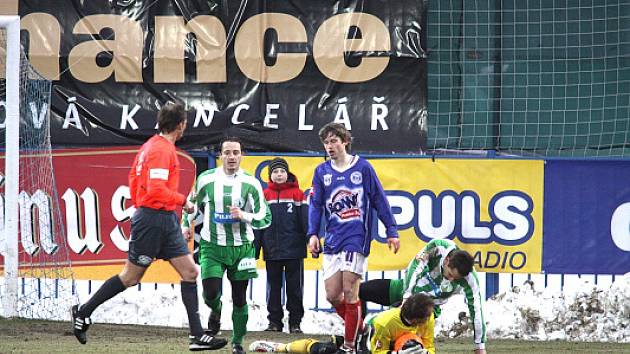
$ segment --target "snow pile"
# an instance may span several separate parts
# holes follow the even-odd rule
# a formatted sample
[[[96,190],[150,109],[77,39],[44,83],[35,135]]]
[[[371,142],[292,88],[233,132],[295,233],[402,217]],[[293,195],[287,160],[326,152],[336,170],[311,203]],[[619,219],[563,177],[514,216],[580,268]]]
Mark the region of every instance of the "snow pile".
[[[591,283],[583,281],[570,288],[566,288],[563,293],[535,290],[534,283],[529,281],[520,286],[515,286],[509,291],[498,295],[486,301],[484,314],[487,327],[487,337],[493,338],[544,340],[592,341],[615,342],[630,342],[630,274],[619,278],[609,287],[605,289],[596,287]],[[468,312],[462,301],[453,298],[444,308],[445,314],[439,318],[436,327],[436,335],[445,337],[472,336],[472,327],[468,320]]]

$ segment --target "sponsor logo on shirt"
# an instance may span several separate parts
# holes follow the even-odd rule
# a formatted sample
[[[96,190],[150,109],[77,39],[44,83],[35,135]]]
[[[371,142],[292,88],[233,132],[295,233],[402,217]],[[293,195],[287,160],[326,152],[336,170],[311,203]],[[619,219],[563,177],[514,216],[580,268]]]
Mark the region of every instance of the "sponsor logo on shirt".
[[[360,217],[361,213],[359,203],[360,195],[359,197],[359,192],[354,192],[341,189],[343,190],[339,190],[333,194],[331,200],[327,205],[328,211],[332,214],[336,215],[342,220]]]
[[[352,173],[350,177],[352,183],[358,185],[362,184],[362,176],[361,172],[357,171],[356,171]]]
[[[332,182],[332,176],[331,174],[327,174],[323,176],[324,184],[326,186],[330,186]]]
[[[216,223],[235,223],[239,221],[233,218],[232,217],[230,213],[221,213],[215,212],[213,216],[213,221]]]

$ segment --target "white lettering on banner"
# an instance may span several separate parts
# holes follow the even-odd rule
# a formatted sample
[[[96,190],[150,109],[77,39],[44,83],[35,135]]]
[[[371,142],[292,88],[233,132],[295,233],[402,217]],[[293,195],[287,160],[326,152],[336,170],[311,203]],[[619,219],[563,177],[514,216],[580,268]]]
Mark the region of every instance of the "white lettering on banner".
[[[61,198],[65,201],[66,217],[66,227],[68,244],[72,251],[78,254],[82,254],[87,250],[95,254],[99,252],[104,245],[101,241],[100,224],[100,217],[98,209],[98,196],[95,190],[88,187],[82,192],[81,197],[84,206],[83,211],[85,222],[85,233],[81,237],[82,223],[82,216],[78,193],[72,189],[67,189]]]
[[[70,97],[67,99],[68,105],[67,110],[66,110],[64,122],[61,129],[66,129],[71,125],[80,130],[82,130],[82,124],[79,117],[78,111],[76,107],[76,97]]]
[[[37,101],[32,101],[27,103],[29,107],[31,115],[31,120],[35,129],[41,129],[42,126],[48,113],[48,103],[46,102],[42,103]],[[0,99],[0,107],[6,107],[6,102]],[[6,128],[6,121],[3,121],[0,125],[0,129]],[[41,110],[37,108],[38,103],[41,103]]]
[[[193,127],[198,127],[200,122],[203,121],[205,127],[209,127],[211,124],[213,120],[216,110],[215,108],[208,105],[209,106],[201,107],[197,107],[195,120],[193,124]],[[208,113],[205,112],[207,111]]]
[[[241,121],[238,119],[240,115],[241,111],[245,110],[245,111],[249,110],[250,106],[247,104],[239,104],[234,111],[231,120],[232,124],[236,125],[245,123],[243,122],[245,121]]]
[[[489,238],[491,233],[490,229],[485,225],[481,226],[477,226],[479,218],[479,209],[476,207],[480,204],[478,199],[476,200],[474,196],[467,195],[462,197],[461,202],[461,219],[462,223],[461,227],[462,237],[473,240],[475,239],[484,240]]]
[[[271,119],[275,120],[279,117],[278,116],[275,112],[272,111],[279,109],[280,105],[278,104],[266,104],[266,113],[264,119],[263,126],[274,129],[278,129],[278,124],[276,123],[271,123]]]
[[[30,102],[29,105],[31,113],[32,122],[35,129],[40,129],[42,126],[48,113],[48,103],[44,102],[42,106],[41,110],[38,111],[36,102]]]
[[[352,130],[350,119],[346,103],[348,102],[348,98],[347,97],[343,97],[338,100],[338,107],[336,115],[334,119],[334,123],[339,123],[344,125],[347,130]]]
[[[517,241],[520,239],[525,237],[532,225],[531,224],[525,215],[531,215],[527,212],[532,206],[530,202],[519,196],[504,196],[495,200],[493,209],[496,219],[502,221],[502,223],[497,223],[493,229],[495,235],[499,238],[506,241]],[[515,212],[514,209],[520,211],[521,213]]]
[[[371,113],[370,130],[377,130],[388,131],[389,127],[385,118],[389,115],[389,106],[378,102],[385,101],[384,97],[373,97],[373,101],[377,103],[372,104]],[[215,115],[218,111],[215,107],[205,106],[195,108],[195,119],[190,129],[210,127],[214,120]],[[128,106],[124,105],[122,109],[119,130],[136,130],[146,128],[136,122],[133,118],[142,107],[136,104],[130,113]],[[347,104],[348,99],[344,97],[338,100],[338,105],[334,117],[330,116],[333,122],[344,124],[349,131],[353,128]],[[66,129],[72,126],[79,130],[83,129],[76,106],[76,97],[68,100],[69,104],[66,112],[66,116],[62,128]],[[263,126],[274,129],[281,129],[277,122],[282,116],[277,113],[283,106],[278,103],[267,103],[266,108],[266,114],[263,122]],[[298,105],[298,114],[297,127],[298,131],[314,131],[314,125],[307,122],[307,115],[306,104],[302,103]],[[243,103],[237,106],[232,114],[230,121],[232,125],[245,124],[248,117],[241,117],[242,111],[249,111],[250,105]],[[30,102],[34,123],[37,123],[33,104]],[[46,113],[47,105],[39,111],[40,116]],[[0,129],[6,126],[4,122],[0,124]],[[157,130],[157,123],[150,128]],[[0,107],[5,104],[0,100]],[[287,121],[293,123],[292,118]]]
[[[494,195],[489,202],[487,209],[490,218],[489,222],[480,220],[481,210],[480,198],[475,191],[458,192],[447,190],[436,196],[432,191],[424,190],[420,191],[414,196],[407,192],[388,190],[387,196],[399,229],[403,230],[413,227],[417,236],[424,241],[429,241],[433,239],[457,238],[464,243],[486,243],[494,241],[500,244],[512,245],[524,243],[532,236],[534,228],[534,221],[532,216],[533,204],[532,198],[520,191],[502,191]],[[385,228],[379,221],[378,232],[380,238],[385,238]]]
[[[54,254],[59,247],[54,241],[52,218],[52,206],[49,196],[44,192],[38,189],[31,197],[25,190],[19,193],[18,200],[20,219],[20,233],[22,246],[29,255],[34,256],[39,250],[35,236],[35,230],[38,230],[37,234],[42,248],[48,254]]]
[[[81,125],[81,120],[79,117],[79,111],[77,110],[77,106],[75,102],[77,101],[77,97],[68,97],[68,108],[66,108],[66,117],[63,121],[63,126],[62,124],[61,129],[68,129],[71,125],[80,130],[83,130],[83,125]]]
[[[69,188],[62,196],[65,206],[65,213],[67,244],[74,253],[81,254],[88,250],[95,254],[99,253],[104,245],[101,241],[100,218],[98,206],[98,193],[88,186],[80,196],[83,202],[84,208],[80,206],[78,192]],[[39,252],[40,248],[46,253],[51,255],[56,253],[59,249],[58,245],[54,240],[55,231],[52,217],[53,213],[51,198],[43,190],[37,190],[32,196],[24,191],[20,192],[18,200],[20,223],[20,239],[22,247],[27,254],[34,256]],[[125,222],[129,220],[135,211],[135,207],[125,208],[125,202],[131,198],[128,186],[119,186],[111,198],[111,209],[113,217],[119,222]],[[120,226],[116,226],[110,233],[111,240],[118,249],[124,252],[128,252],[128,240]],[[4,195],[0,193],[0,229],[4,230]],[[4,177],[0,172],[0,187],[4,182]],[[86,230],[82,237],[82,229]],[[86,226],[83,227],[82,219]]]
[[[129,187],[127,186],[119,186],[114,193],[111,200],[111,211],[115,220],[119,222],[125,222],[131,218],[135,212],[136,208],[132,206],[128,208],[125,208],[125,202],[131,199]],[[129,248],[128,239],[119,224],[112,229],[110,233],[110,238],[115,246],[122,251],[127,252]]]
[[[421,234],[430,239],[439,239],[446,238],[453,234],[455,230],[456,216],[456,202],[454,197],[450,195],[445,196],[441,201],[441,221],[438,223],[439,227],[435,227],[433,221],[435,217],[434,215],[435,211],[433,198],[427,195],[421,195],[418,199],[418,228]]]
[[[133,117],[138,111],[140,107],[137,103],[132,110],[133,111],[129,112],[129,105],[123,105],[123,109],[122,113],[120,126],[119,129],[126,129],[127,125],[128,122],[132,130],[137,130],[138,126]]]
[[[31,213],[33,203],[27,192],[21,191],[18,197],[20,228],[21,243],[23,248],[26,253],[32,256],[36,254],[39,250],[39,246],[35,242],[33,231],[33,223],[32,212]]]
[[[611,236],[614,244],[620,249],[627,252],[630,252],[630,202],[622,204],[615,209],[612,215],[611,220]]]
[[[312,131],[313,129],[313,125],[311,124],[306,124],[306,104],[300,104],[299,107],[299,115],[298,113],[299,119],[298,130],[303,131]]]
[[[377,125],[381,124],[380,125],[384,131],[389,130],[389,128],[385,119],[389,113],[388,108],[385,104],[381,103],[385,100],[385,97],[373,97],[374,102],[376,102],[372,104],[371,126],[371,130],[377,130]]]

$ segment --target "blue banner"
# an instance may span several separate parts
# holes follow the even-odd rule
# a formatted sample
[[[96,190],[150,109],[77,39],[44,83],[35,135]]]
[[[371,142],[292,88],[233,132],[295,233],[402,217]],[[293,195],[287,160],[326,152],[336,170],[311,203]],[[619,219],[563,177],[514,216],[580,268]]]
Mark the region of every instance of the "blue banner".
[[[622,274],[630,272],[630,161],[593,161],[554,160],[546,162],[545,171],[544,198],[543,262],[542,269],[547,273]]]

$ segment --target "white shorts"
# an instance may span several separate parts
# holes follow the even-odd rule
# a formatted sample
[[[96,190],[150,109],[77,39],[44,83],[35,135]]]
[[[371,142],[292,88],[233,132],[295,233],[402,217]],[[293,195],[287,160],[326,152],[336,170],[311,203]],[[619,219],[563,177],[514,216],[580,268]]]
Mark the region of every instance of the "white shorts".
[[[323,263],[323,277],[325,281],[339,271],[351,272],[359,275],[362,280],[364,274],[367,269],[367,258],[362,253],[343,251],[336,254],[324,254]]]

